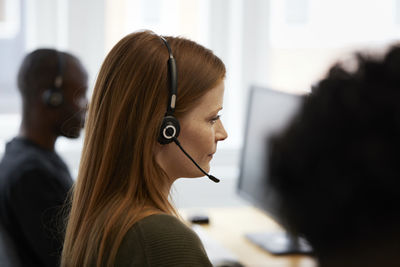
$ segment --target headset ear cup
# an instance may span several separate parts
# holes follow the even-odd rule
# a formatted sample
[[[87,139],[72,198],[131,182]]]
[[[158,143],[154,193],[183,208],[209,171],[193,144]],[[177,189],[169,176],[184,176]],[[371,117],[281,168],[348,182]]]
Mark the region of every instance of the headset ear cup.
[[[163,119],[159,134],[158,142],[161,144],[168,144],[172,142],[174,138],[178,138],[180,131],[180,125],[178,120],[173,116],[165,116]]]
[[[54,88],[50,89],[48,89],[44,91],[42,97],[45,104],[51,107],[59,107],[63,102],[63,96],[62,92],[58,89]]]

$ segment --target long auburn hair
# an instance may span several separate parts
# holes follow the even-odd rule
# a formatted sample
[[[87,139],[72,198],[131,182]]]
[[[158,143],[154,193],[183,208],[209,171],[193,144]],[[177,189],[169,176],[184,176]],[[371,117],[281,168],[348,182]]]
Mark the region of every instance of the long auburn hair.
[[[176,211],[162,190],[167,184],[169,179],[166,174],[156,162],[154,152],[161,122],[165,112],[169,96],[167,63],[168,51],[159,36],[149,31],[144,31],[127,35],[114,46],[105,59],[98,75],[89,109],[86,131],[78,178],[73,191],[72,204],[68,220],[61,262],[61,266],[112,266],[119,247],[125,235],[135,222],[143,218],[144,205],[149,204],[162,212],[176,215]],[[178,96],[175,114],[178,118],[193,107],[198,99],[225,77],[225,67],[221,60],[209,50],[187,39],[174,37],[166,37],[177,63],[178,75]]]

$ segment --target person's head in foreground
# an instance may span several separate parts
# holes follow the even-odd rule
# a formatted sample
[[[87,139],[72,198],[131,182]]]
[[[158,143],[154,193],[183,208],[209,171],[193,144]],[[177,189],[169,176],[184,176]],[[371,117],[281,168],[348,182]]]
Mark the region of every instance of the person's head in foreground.
[[[394,46],[383,57],[357,54],[357,68],[351,71],[338,64],[332,67],[326,77],[306,96],[299,112],[284,131],[271,142],[270,160],[271,168],[270,172],[272,184],[282,197],[281,212],[285,219],[285,225],[290,231],[305,236],[314,248],[320,266],[399,266],[397,257],[400,246],[400,166],[399,162],[400,140],[400,46]]]
[[[209,50],[187,39],[172,37],[161,37],[148,31],[129,34],[116,44],[106,57],[99,73],[90,105],[84,146],[77,183],[74,191],[71,211],[67,229],[62,261],[62,266],[115,266],[122,256],[120,245],[127,243],[127,232],[134,226],[155,214],[177,214],[168,199],[172,182],[181,177],[200,177],[204,174],[189,160],[171,139],[168,143],[160,137],[160,133],[170,137],[173,133],[172,127],[161,126],[165,116],[173,116],[180,122],[180,133],[178,139],[183,147],[205,171],[209,171],[211,159],[217,148],[217,142],[225,139],[227,135],[218,115],[223,106],[225,67],[221,60]],[[176,108],[173,109],[174,98],[171,94],[172,71],[168,61],[171,56],[175,57],[177,72],[177,91]],[[144,257],[140,251],[130,251],[132,258]],[[157,254],[159,250],[153,246],[147,254]],[[181,258],[185,256],[185,248],[183,247]],[[164,239],[161,235],[152,239]],[[145,229],[144,238],[148,237]],[[161,255],[153,255],[155,259]],[[178,242],[185,242],[184,238]]]

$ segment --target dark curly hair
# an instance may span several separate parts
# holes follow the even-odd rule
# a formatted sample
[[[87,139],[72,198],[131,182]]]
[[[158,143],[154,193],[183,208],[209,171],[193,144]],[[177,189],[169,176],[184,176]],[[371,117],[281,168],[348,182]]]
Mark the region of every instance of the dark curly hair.
[[[400,240],[400,155],[400,46],[393,46],[384,57],[356,54],[356,58],[358,65],[356,71],[349,71],[339,64],[334,65],[329,71],[326,77],[315,86],[310,94],[305,97],[299,112],[284,131],[270,140],[270,182],[282,198],[280,210],[285,226],[294,233],[305,236],[315,248],[318,256],[334,249],[355,246],[366,241],[378,240],[386,236],[392,236],[394,240]]]

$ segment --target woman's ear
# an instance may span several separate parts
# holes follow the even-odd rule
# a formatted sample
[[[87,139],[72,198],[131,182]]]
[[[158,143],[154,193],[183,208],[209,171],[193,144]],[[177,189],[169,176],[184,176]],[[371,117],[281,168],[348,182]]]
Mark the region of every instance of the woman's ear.
[[[160,153],[163,149],[164,145],[159,144],[161,143],[156,142],[153,148],[153,153],[156,158],[159,153],[160,155]]]
[[[167,156],[168,154],[166,150],[167,149],[167,145],[163,145],[157,142],[154,147],[153,149],[153,153],[156,164],[157,163],[159,167],[165,171],[166,171],[165,166],[166,168],[166,161],[168,157]]]
[[[160,166],[162,166],[165,159],[164,158],[166,154],[165,152],[167,147],[167,145],[163,145],[157,142],[156,143],[153,148],[153,154],[156,161]]]

